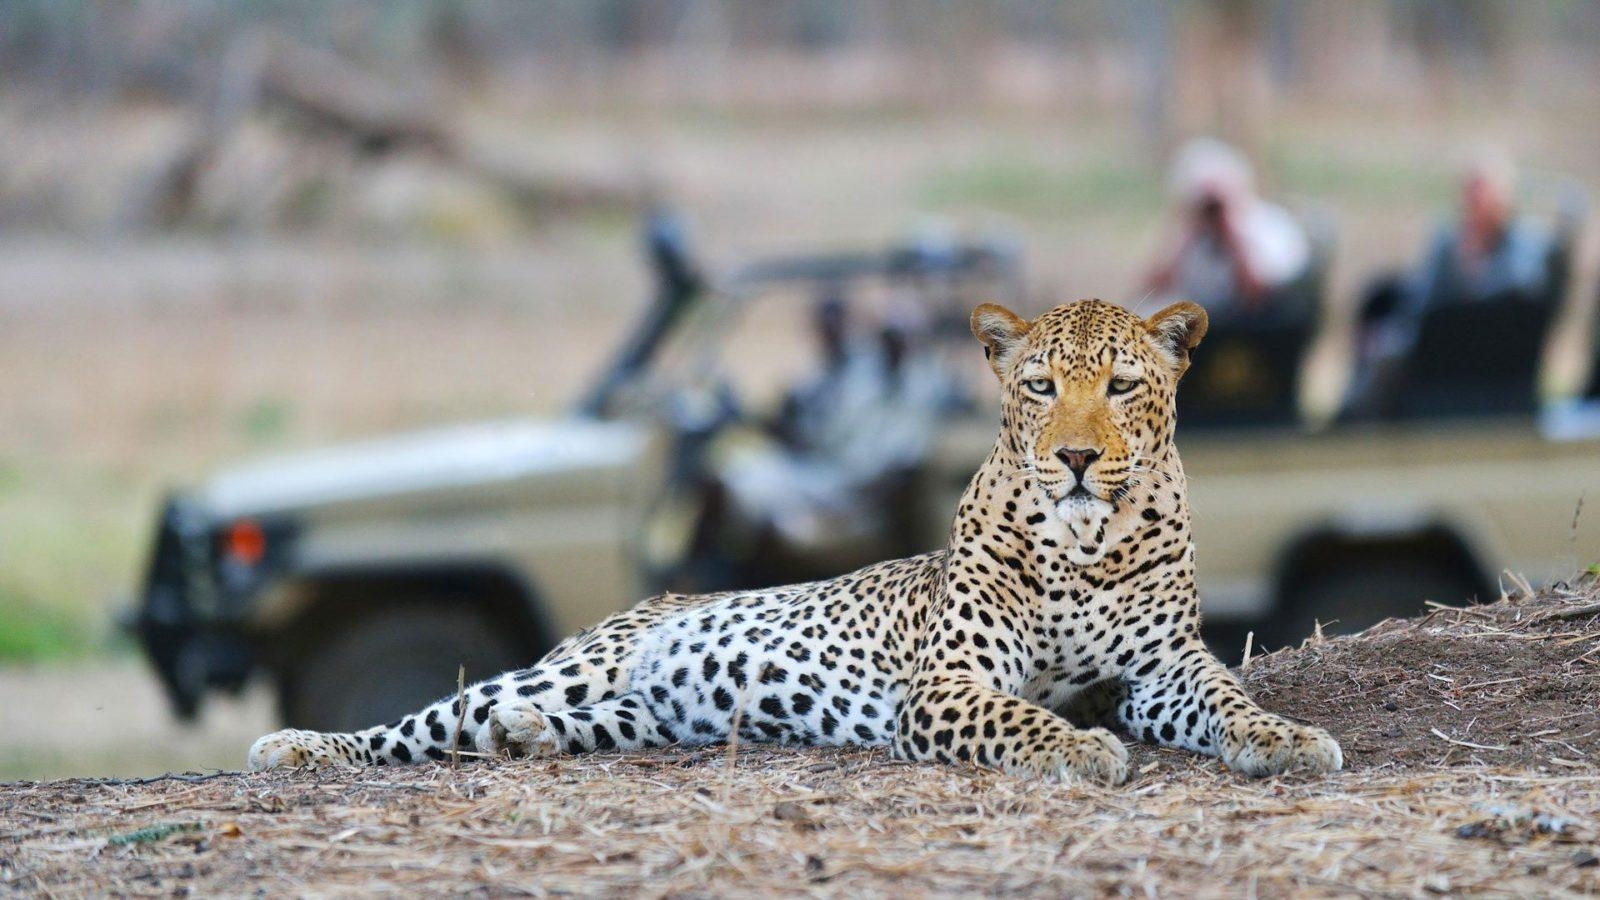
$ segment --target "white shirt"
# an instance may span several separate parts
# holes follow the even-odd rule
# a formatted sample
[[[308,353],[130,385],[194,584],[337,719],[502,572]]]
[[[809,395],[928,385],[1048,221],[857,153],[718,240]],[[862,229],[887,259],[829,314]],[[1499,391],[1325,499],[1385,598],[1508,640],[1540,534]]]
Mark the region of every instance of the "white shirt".
[[[1302,273],[1309,261],[1310,247],[1306,234],[1295,217],[1282,207],[1260,200],[1254,200],[1235,210],[1233,224],[1246,262],[1264,289],[1269,291],[1287,284]],[[1232,312],[1239,306],[1243,296],[1230,259],[1222,245],[1203,235],[1189,244],[1178,261],[1172,288],[1174,296],[1198,302],[1213,314]]]

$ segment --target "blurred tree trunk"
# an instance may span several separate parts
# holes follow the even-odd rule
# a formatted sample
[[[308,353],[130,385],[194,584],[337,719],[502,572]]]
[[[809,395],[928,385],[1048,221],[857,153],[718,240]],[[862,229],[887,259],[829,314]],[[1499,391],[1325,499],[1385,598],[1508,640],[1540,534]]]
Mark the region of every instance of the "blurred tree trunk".
[[[1202,89],[1200,127],[1231,142],[1253,157],[1259,159],[1268,109],[1268,85],[1265,52],[1266,8],[1262,0],[1211,0],[1200,8],[1210,12],[1195,30],[1200,40],[1197,64],[1202,75],[1196,82]]]
[[[1425,0],[1419,4],[1402,7],[1400,13],[1407,16],[1414,41],[1436,96],[1455,104],[1463,94],[1463,81],[1468,81],[1497,100],[1506,99],[1513,72],[1511,56],[1514,46],[1511,12],[1518,5],[1492,0]]]
[[[1142,146],[1148,148],[1152,163],[1161,164],[1169,157],[1179,136],[1179,130],[1174,113],[1176,106],[1177,43],[1174,8],[1161,0],[1131,0],[1127,7],[1132,18],[1138,68],[1143,76],[1138,87],[1138,121]]]
[[[1139,124],[1143,143],[1166,158],[1177,139],[1198,134],[1216,135],[1235,144],[1254,156],[1260,152],[1270,93],[1266,48],[1268,9],[1263,0],[1210,0],[1181,8],[1156,0],[1135,0],[1127,6],[1134,23],[1134,42],[1143,80],[1139,88]]]

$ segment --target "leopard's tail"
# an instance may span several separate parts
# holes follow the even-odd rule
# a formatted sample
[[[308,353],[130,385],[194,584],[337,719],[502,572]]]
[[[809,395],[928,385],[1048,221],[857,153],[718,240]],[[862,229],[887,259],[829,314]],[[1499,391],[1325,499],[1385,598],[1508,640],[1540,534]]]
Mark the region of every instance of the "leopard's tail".
[[[491,709],[510,698],[528,700],[542,709],[557,711],[583,701],[592,690],[595,697],[607,692],[608,673],[583,663],[549,659],[531,668],[509,672],[468,687],[459,695],[451,694],[417,712],[391,723],[348,733],[286,729],[263,736],[252,745],[246,758],[249,770],[334,764],[359,765],[400,765],[432,760],[437,761],[480,752]]]

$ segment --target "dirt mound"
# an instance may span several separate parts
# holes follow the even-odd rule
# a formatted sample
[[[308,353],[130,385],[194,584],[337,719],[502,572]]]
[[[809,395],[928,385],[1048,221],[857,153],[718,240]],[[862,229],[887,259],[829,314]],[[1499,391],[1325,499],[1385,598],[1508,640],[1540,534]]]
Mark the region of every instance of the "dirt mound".
[[[1593,767],[1600,761],[1600,602],[1592,579],[1575,588],[1557,586],[1536,597],[1517,596],[1484,606],[1437,610],[1419,619],[1389,620],[1360,635],[1308,644],[1253,660],[1243,677],[1253,696],[1268,709],[1287,711],[1329,729],[1340,739],[1351,769],[1478,763],[1562,770]]]
[[[466,892],[650,896],[1077,894],[1150,892],[1186,895],[1468,892],[1531,895],[1600,892],[1600,594],[1592,580],[1581,586],[1381,626],[1360,636],[1311,643],[1250,662],[1244,679],[1266,705],[1326,726],[1345,744],[1350,770],[1328,778],[1244,779],[1192,754],[1136,747],[1133,784],[1115,789],[1038,784],[981,770],[902,764],[874,751],[788,751],[741,747],[539,761],[245,775],[226,773],[137,781],[65,781],[0,785],[0,887],[42,894],[92,894]]]

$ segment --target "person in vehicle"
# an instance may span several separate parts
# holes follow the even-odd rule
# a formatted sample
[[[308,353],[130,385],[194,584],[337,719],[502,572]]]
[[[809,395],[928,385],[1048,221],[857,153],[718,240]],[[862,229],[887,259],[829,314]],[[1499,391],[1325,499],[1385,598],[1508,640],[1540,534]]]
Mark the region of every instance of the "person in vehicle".
[[[707,465],[704,480],[693,483],[691,509],[666,505],[652,515],[665,524],[663,551],[656,555],[656,589],[679,591],[718,590],[754,586],[744,579],[756,557],[774,548],[814,548],[820,541],[869,541],[887,527],[883,489],[926,452],[937,409],[906,392],[904,342],[889,325],[877,333],[853,316],[843,283],[824,283],[811,304],[810,329],[816,340],[816,368],[784,392],[772,416],[749,415],[737,427],[719,428],[703,451]],[[686,539],[680,547],[671,533],[681,529]]]
[[[1535,221],[1514,211],[1518,172],[1505,155],[1485,151],[1462,170],[1458,217],[1438,224],[1416,268],[1380,277],[1368,289],[1362,303],[1362,358],[1370,363],[1406,353],[1424,313],[1449,304],[1511,301],[1540,304],[1546,298],[1552,237]]]
[[[1462,173],[1459,217],[1438,227],[1422,262],[1406,286],[1402,313],[1415,318],[1430,308],[1446,304],[1507,300],[1539,301],[1544,293],[1550,238],[1532,218],[1515,214],[1516,171],[1510,159],[1502,155],[1488,152],[1477,157]]]
[[[1533,218],[1516,213],[1516,170],[1510,159],[1501,153],[1483,151],[1462,169],[1457,217],[1438,224],[1417,267],[1406,272],[1381,276],[1366,290],[1360,314],[1358,354],[1361,364],[1351,406],[1355,414],[1374,411],[1415,343],[1422,320],[1430,310],[1455,304],[1514,302],[1529,304],[1530,313],[1548,298],[1549,264],[1554,237]]]
[[[769,430],[788,448],[799,451],[813,450],[824,423],[836,415],[836,407],[851,382],[858,381],[864,355],[859,341],[852,336],[847,304],[841,285],[831,284],[823,287],[812,308],[812,324],[818,347],[819,364],[815,373],[786,392]]]
[[[1216,139],[1194,139],[1177,154],[1170,181],[1177,219],[1165,251],[1147,278],[1146,288],[1158,297],[1191,300],[1204,306],[1214,321],[1265,312],[1272,308],[1276,292],[1293,282],[1310,265],[1311,249],[1306,232],[1292,214],[1258,195],[1251,165],[1236,149]]]
[[[769,430],[775,442],[743,443],[719,467],[730,496],[748,519],[772,526],[785,540],[798,544],[816,541],[825,533],[869,532],[882,527],[882,493],[924,458],[940,415],[947,411],[954,386],[926,342],[926,323],[913,305],[894,305],[881,323],[852,322],[844,295],[835,286],[825,291],[813,308],[813,324],[820,353],[819,371],[789,392]]]

